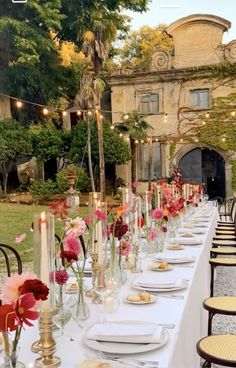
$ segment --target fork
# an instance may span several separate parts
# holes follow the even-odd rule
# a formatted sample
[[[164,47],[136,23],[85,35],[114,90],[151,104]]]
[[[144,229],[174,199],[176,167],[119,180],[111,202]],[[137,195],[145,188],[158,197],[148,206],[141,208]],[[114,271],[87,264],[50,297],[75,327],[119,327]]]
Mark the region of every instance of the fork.
[[[143,360],[132,358],[127,358],[127,360],[120,357],[112,356],[107,355],[107,359],[113,361],[123,364],[129,365],[138,368],[144,367],[149,368],[154,368],[159,366],[159,361]]]

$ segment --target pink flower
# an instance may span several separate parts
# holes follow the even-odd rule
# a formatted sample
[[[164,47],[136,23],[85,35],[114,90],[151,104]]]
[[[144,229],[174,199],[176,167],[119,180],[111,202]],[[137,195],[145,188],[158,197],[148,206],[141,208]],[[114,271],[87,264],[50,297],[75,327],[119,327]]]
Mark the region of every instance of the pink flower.
[[[153,241],[157,239],[157,235],[158,235],[157,229],[153,228],[152,230],[151,228],[150,234],[148,236],[148,240],[149,240]]]
[[[59,270],[55,271],[55,279],[56,283],[60,285],[64,285],[67,281],[69,278],[69,276],[67,272],[65,271],[67,270]]]
[[[74,253],[77,255],[79,255],[80,251],[80,244],[78,240],[73,234],[70,234],[70,235],[66,237],[63,243],[64,243],[64,250],[73,252]]]
[[[85,231],[86,230],[86,226],[85,222],[82,218],[78,217],[77,217],[74,219],[69,218],[66,222],[65,225],[65,231],[67,235],[73,234],[78,237],[78,236],[82,235]]]
[[[26,235],[24,232],[23,234],[16,236],[15,240],[14,241],[15,244],[19,244],[23,241],[25,240],[26,236]]]
[[[37,305],[36,301],[32,293],[28,293],[21,295],[17,301],[16,302],[15,312],[16,314],[16,319],[18,320],[18,324],[21,325],[24,323],[29,326],[33,326],[31,322],[28,321],[30,320],[34,320],[38,319],[39,315],[39,313],[34,309]]]
[[[102,221],[106,221],[107,217],[102,211],[98,210],[97,209],[94,213],[96,217],[97,216],[98,219]]]
[[[162,218],[163,216],[163,210],[159,208],[157,208],[152,211],[151,216],[153,219],[158,220]]]
[[[141,184],[137,181],[136,181],[132,183],[132,187],[135,188],[136,188]]]
[[[163,189],[163,194],[168,201],[171,200],[172,196],[171,189],[166,187]]]
[[[86,225],[88,225],[92,222],[92,218],[87,216],[87,217],[84,218],[84,221]]]
[[[131,249],[131,245],[130,242],[126,241],[127,240],[122,240],[120,243],[119,247],[118,245],[118,251],[122,256],[126,256],[130,253]]]
[[[25,272],[20,275],[16,274],[10,277],[8,277],[3,285],[2,289],[2,293],[0,295],[0,299],[5,303],[11,303],[16,302],[18,298],[20,295],[20,288],[24,283],[26,280],[31,279],[37,279],[37,276],[33,273],[29,272]]]

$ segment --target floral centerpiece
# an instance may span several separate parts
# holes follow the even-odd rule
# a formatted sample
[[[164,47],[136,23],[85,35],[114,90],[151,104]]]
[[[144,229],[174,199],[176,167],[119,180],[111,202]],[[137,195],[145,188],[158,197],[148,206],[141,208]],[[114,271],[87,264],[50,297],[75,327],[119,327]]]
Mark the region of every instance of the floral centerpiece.
[[[2,292],[0,295],[0,299],[4,304],[0,306],[0,330],[2,333],[4,340],[5,354],[6,360],[10,360],[13,368],[18,367],[24,367],[24,365],[18,362],[17,350],[21,335],[24,325],[31,327],[33,325],[31,321],[36,321],[39,317],[38,309],[41,301],[47,300],[49,290],[47,286],[37,279],[37,276],[33,273],[26,272],[20,275],[14,275],[6,279],[6,281],[2,288]],[[9,332],[13,332],[14,336],[12,342],[9,341]]]

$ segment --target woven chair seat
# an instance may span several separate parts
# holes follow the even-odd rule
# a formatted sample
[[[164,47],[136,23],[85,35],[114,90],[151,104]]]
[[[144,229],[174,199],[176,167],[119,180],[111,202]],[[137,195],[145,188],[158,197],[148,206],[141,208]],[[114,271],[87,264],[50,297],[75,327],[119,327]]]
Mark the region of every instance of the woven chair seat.
[[[210,248],[210,252],[212,253],[225,255],[224,254],[229,254],[236,255],[236,247],[218,247],[216,248]]]
[[[216,234],[223,235],[235,235],[235,230],[217,230],[216,228]]]
[[[213,242],[212,240],[212,245],[215,246],[236,246],[236,241],[232,240],[214,240]]]
[[[225,366],[232,367],[236,367],[236,335],[226,334],[220,335],[212,335],[204,338],[199,341],[197,345],[197,349],[198,353],[201,357],[209,362]]]
[[[218,221],[218,224],[226,226],[233,226],[234,224],[234,222],[232,221]]]
[[[209,259],[210,264],[216,265],[229,266],[236,266],[236,258],[221,258],[217,257],[219,258],[210,258],[210,261]]]
[[[227,235],[224,234],[220,235],[214,236],[214,240],[236,240],[236,236],[234,235]]]
[[[234,225],[230,226],[222,226],[224,225],[216,227],[216,230],[220,230],[221,231],[225,230],[228,231],[236,229],[235,228],[235,226]]]
[[[229,315],[236,315],[236,296],[217,296],[215,297],[211,297],[204,300],[203,305],[204,308],[214,313]]]

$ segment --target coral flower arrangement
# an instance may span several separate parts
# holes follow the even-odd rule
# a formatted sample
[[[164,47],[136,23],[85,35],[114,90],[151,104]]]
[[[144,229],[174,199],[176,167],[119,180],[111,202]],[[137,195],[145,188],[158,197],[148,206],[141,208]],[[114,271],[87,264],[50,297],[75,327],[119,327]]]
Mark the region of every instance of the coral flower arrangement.
[[[10,359],[13,368],[15,368],[17,363],[17,349],[23,327],[25,325],[30,327],[34,325],[31,323],[39,318],[39,314],[38,310],[41,301],[47,300],[49,290],[47,286],[37,279],[37,276],[33,273],[26,272],[20,275],[14,275],[7,278],[5,283],[2,288],[2,292],[0,295],[0,299],[3,305],[0,305],[0,330],[3,334],[5,351],[6,358]],[[11,344],[9,340],[9,332],[14,332],[14,337]]]

